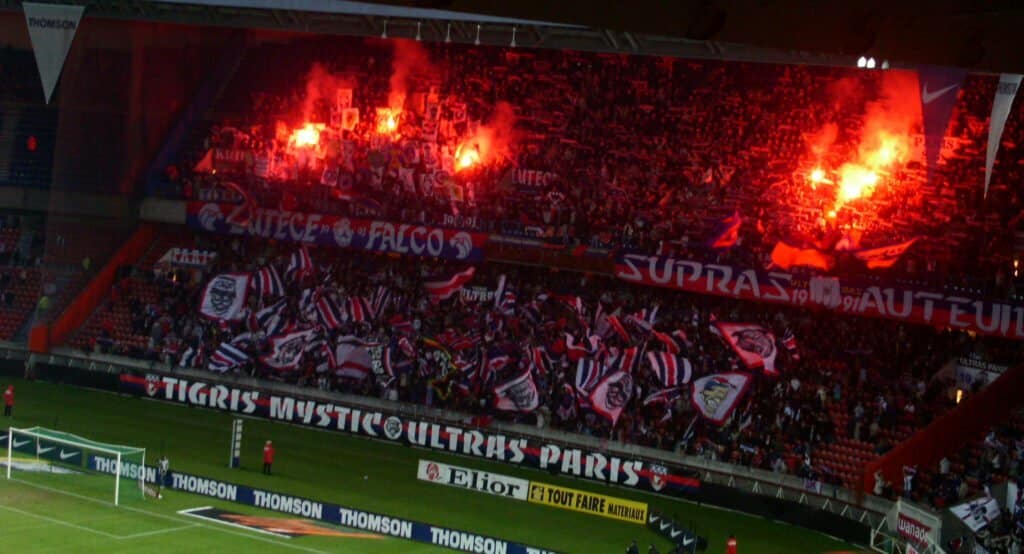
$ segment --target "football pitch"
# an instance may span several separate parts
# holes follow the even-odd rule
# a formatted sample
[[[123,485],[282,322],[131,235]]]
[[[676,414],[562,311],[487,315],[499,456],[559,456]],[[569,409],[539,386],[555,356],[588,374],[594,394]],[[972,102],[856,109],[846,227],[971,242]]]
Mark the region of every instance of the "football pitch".
[[[647,544],[655,544],[661,552],[669,551],[670,543],[643,526],[417,481],[417,460],[427,459],[646,502],[708,538],[708,552],[722,552],[727,535],[736,534],[742,552],[769,554],[851,552],[860,550],[821,534],[764,519],[629,490],[555,476],[533,470],[256,419],[245,420],[241,469],[228,469],[231,415],[209,410],[192,408],[61,385],[16,380],[17,404],[14,418],[0,418],[2,428],[44,426],[104,442],[147,448],[147,464],[166,454],[174,470],[443,526],[563,552],[622,552],[634,538],[645,552]],[[0,539],[10,552],[315,552],[420,553],[449,551],[441,548],[319,523],[306,522],[290,516],[176,491],[164,491],[163,499],[137,499],[112,506],[112,478],[95,475],[56,475],[14,471],[15,480],[0,479]],[[272,439],[277,450],[273,476],[262,475],[262,444]],[[109,481],[105,484],[90,484],[89,479]],[[109,489],[111,499],[97,493]],[[220,514],[214,518],[196,516],[202,514]]]

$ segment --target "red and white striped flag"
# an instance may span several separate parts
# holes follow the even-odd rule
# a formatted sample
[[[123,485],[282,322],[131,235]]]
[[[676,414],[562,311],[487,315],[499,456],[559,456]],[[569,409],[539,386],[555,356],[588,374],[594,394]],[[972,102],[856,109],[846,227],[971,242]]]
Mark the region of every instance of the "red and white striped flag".
[[[456,273],[449,278],[429,281],[424,281],[424,287],[431,300],[435,304],[452,297],[467,283],[471,280],[475,273],[475,267],[470,267],[463,271]]]

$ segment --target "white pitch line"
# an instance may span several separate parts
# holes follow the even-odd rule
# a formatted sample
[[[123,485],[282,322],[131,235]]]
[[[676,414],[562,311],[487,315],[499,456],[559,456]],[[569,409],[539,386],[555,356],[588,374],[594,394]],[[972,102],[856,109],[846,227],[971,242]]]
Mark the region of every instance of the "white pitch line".
[[[144,532],[128,535],[117,537],[122,540],[127,540],[174,532],[194,528],[198,526],[198,524],[191,524],[172,528],[160,529],[152,531]]]
[[[267,530],[250,527],[227,521],[221,520],[194,513],[200,509],[197,509],[179,511],[176,513],[212,522],[217,524],[224,525],[249,531],[273,536],[278,538],[291,539],[290,536],[275,533]]]
[[[62,520],[41,515],[6,506],[0,506],[0,509],[11,511],[26,516],[77,529],[83,531],[93,533],[107,538],[116,539],[120,538],[119,536],[69,522]]]
[[[271,539],[249,533],[244,533],[209,524],[199,523],[198,525],[204,528],[236,536],[271,544],[290,549],[318,554],[329,554],[324,551]],[[29,486],[77,498],[110,507],[114,507],[112,503],[46,486],[15,478],[10,480]],[[119,509],[145,514],[152,517],[174,521],[181,523],[191,523],[191,521],[178,517],[127,506],[120,506]]]

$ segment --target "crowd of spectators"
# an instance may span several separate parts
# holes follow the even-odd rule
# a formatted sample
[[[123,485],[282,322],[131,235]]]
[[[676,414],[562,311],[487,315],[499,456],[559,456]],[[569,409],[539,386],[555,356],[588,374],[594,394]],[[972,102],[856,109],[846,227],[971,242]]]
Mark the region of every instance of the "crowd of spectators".
[[[807,174],[818,163],[831,170],[854,157],[871,105],[885,105],[897,72],[602,55],[565,51],[536,51],[426,44],[428,62],[408,70],[398,134],[381,139],[374,110],[388,105],[396,56],[392,41],[301,39],[253,50],[211,117],[210,130],[169,175],[183,195],[195,199],[233,198],[223,183],[235,183],[266,207],[340,213],[479,229],[506,234],[536,236],[551,241],[686,255],[763,266],[777,241],[831,247],[842,234],[861,235],[862,246],[881,246],[921,237],[893,273],[926,281],[942,275],[943,284],[972,285],[1003,296],[1012,293],[1013,230],[1022,224],[1017,144],[1023,129],[1021,108],[1010,115],[988,199],[982,199],[984,151],[995,76],[967,76],[947,133],[949,145],[930,183],[920,159],[894,166],[871,197],[847,204],[830,218],[834,195],[824,186],[812,189]],[[477,145],[473,129],[494,124],[498,105],[511,106],[515,122],[509,145],[479,166],[458,173],[451,167],[459,145]],[[307,78],[314,63],[335,87],[349,87],[360,118],[353,130],[333,133],[334,90],[317,90],[322,83]],[[705,244],[718,222],[737,211],[744,219],[740,244],[727,252],[707,251]],[[315,155],[288,149],[289,132],[310,121],[329,124]],[[220,149],[236,161],[213,172],[193,170],[204,154]],[[320,184],[323,168],[340,167],[343,192]],[[828,152],[811,154],[818,137],[833,124],[838,131]],[[907,142],[920,143],[920,125],[914,124]]]
[[[221,344],[251,331],[253,339],[243,343],[250,360],[233,370],[264,378],[463,411],[484,418],[497,417],[800,475],[809,481],[854,486],[866,461],[883,453],[956,403],[952,383],[934,376],[944,364],[962,352],[1001,346],[1005,341],[882,320],[838,318],[833,315],[633,286],[605,277],[487,263],[479,265],[469,286],[495,290],[501,274],[514,294],[516,309],[460,297],[432,304],[421,286],[426,279],[458,269],[443,261],[420,259],[414,264],[384,256],[354,255],[326,248],[310,251],[318,273],[299,282],[286,279],[289,317],[296,325],[316,325],[301,316],[303,291],[316,290],[341,300],[351,297],[370,298],[383,286],[394,300],[372,323],[347,323],[325,336],[328,343],[345,334],[393,347],[402,336],[414,343],[427,336],[452,346],[457,368],[471,368],[496,351],[511,358],[486,387],[467,379],[468,371],[448,375],[423,355],[391,380],[372,374],[356,379],[335,375],[322,357],[308,355],[294,371],[275,371],[256,360],[269,349],[268,338],[251,318],[227,326],[198,315],[201,291],[211,275],[223,272],[252,272],[272,264],[282,275],[294,249],[255,239],[198,236],[194,247],[218,252],[214,267],[204,270],[164,268],[156,272],[140,269],[117,285],[107,306],[101,308],[76,343],[89,350],[202,367]],[[791,330],[799,346],[793,354],[780,348],[777,379],[753,371],[753,384],[730,420],[721,427],[697,417],[687,392],[667,405],[642,401],[664,387],[644,360],[634,374],[637,389],[616,425],[577,402],[573,388],[577,367],[566,354],[566,332],[581,341],[599,306],[602,313],[621,317],[658,307],[655,328],[665,333],[683,331],[687,342],[681,354],[692,362],[694,380],[706,374],[745,369],[731,349],[710,330],[711,319],[755,323],[772,330],[778,339]],[[529,347],[544,346],[554,362],[551,372],[534,372],[542,406],[528,414],[512,414],[495,410],[493,387],[531,367]],[[628,342],[612,332],[602,342],[605,349],[618,352],[634,344],[655,352],[665,348],[645,333],[632,333]],[[856,445],[864,454],[852,465],[839,457],[839,446]],[[274,300],[252,294],[247,307],[254,312]],[[582,316],[569,305],[579,296],[586,315]],[[132,314],[129,320],[118,322],[115,313]]]

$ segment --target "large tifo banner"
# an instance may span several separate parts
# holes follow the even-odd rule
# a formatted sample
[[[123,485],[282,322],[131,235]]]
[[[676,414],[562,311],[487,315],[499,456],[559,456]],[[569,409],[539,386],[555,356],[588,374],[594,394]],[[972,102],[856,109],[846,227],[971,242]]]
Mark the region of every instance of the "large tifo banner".
[[[659,464],[549,443],[536,439],[419,420],[387,413],[287,395],[270,393],[241,386],[228,386],[156,374],[138,375],[123,373],[120,377],[121,392],[189,405],[200,406],[366,437],[508,463],[601,482],[678,496],[695,491],[701,484],[689,472]]]
[[[1024,339],[1024,306],[987,301],[929,291],[842,283],[836,277],[800,278],[788,272],[738,268],[726,265],[701,263],[697,261],[632,254],[621,254],[616,261],[616,277],[630,282],[693,292],[798,306],[817,306],[852,315],[884,318],[973,331],[981,334]]]
[[[371,512],[364,511],[335,504],[258,489],[242,485],[179,472],[171,472],[163,485],[171,489],[237,503],[379,534],[435,545],[466,552],[493,554],[555,554],[544,549],[501,539]],[[135,480],[143,471],[147,482],[155,483],[157,478],[155,468],[123,461],[121,465],[121,476]],[[111,474],[116,472],[116,459],[99,456],[90,456],[88,460],[90,470]]]
[[[483,257],[483,248],[487,240],[487,234],[410,224],[404,224],[331,215],[281,211],[257,208],[251,211],[246,204],[227,204],[196,202],[188,202],[186,223],[192,228],[214,233],[255,236],[265,238],[386,253],[407,254],[463,261],[480,261]]]

